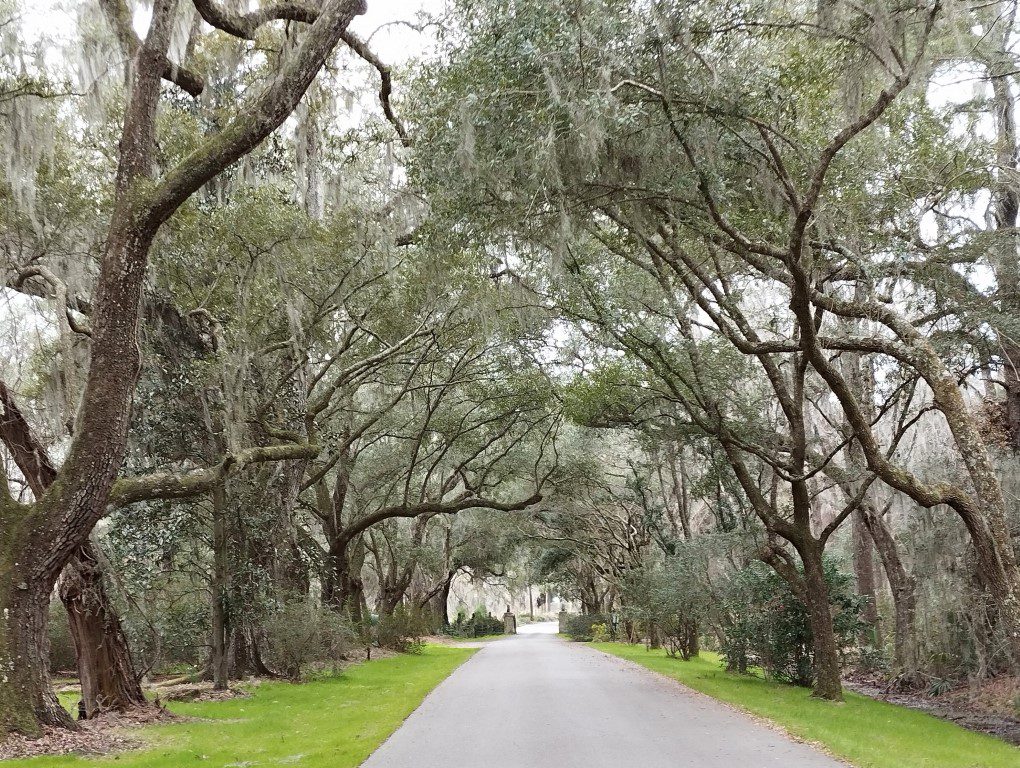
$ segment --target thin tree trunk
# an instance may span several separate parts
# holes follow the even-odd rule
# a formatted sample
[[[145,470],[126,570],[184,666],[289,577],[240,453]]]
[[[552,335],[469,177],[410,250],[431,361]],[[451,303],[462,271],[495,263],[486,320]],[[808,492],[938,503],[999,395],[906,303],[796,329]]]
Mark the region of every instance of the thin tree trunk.
[[[899,554],[898,546],[889,527],[873,505],[866,503],[862,508],[862,516],[874,543],[891,589],[894,608],[894,658],[893,671],[894,675],[910,674],[916,667],[916,642],[915,629],[916,593],[914,580],[907,571]]]
[[[862,645],[872,645],[877,647],[881,645],[881,631],[878,612],[874,557],[874,545],[862,508],[853,513],[851,534],[853,549],[853,566],[857,594],[867,600],[861,614],[861,620],[864,625],[859,640]]]
[[[228,642],[230,636],[228,615],[229,585],[228,532],[227,528],[226,489],[222,482],[216,484],[212,492],[213,536],[213,566],[211,582],[211,671],[215,690],[227,690],[229,686],[229,665]]]

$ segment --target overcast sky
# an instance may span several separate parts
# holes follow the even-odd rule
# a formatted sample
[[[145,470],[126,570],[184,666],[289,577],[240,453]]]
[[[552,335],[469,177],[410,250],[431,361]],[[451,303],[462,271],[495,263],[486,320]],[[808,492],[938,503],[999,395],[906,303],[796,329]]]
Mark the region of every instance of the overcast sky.
[[[394,21],[414,23],[422,12],[433,13],[443,9],[446,0],[368,0],[368,13],[356,19],[351,28],[364,38],[372,36],[372,47],[383,60],[398,65],[428,49],[428,37]],[[76,19],[84,2],[95,2],[95,0],[21,0],[23,27],[29,40],[34,42],[44,38],[52,42],[69,43],[75,36]],[[135,20],[140,32],[144,32],[148,15],[140,12]]]

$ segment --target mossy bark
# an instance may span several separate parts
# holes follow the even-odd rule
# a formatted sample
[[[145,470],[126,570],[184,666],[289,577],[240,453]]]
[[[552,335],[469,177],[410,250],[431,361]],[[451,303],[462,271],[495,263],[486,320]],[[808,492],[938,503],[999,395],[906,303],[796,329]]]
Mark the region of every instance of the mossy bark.
[[[7,554],[0,562],[0,655],[0,733],[16,732],[31,735],[38,734],[43,726],[74,727],[74,721],[62,707],[50,685],[48,672],[49,640],[47,628],[49,598],[53,584],[35,576],[33,565],[25,552],[19,555]]]
[[[813,697],[834,701],[842,701],[841,666],[831,610],[828,586],[825,579],[821,546],[805,547],[801,554],[804,571],[803,577],[804,595],[812,632],[814,681],[812,692]]]

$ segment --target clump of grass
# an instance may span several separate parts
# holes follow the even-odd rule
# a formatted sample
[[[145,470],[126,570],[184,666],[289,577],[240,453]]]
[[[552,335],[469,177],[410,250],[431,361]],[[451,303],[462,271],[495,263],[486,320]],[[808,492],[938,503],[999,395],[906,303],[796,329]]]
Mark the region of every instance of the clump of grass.
[[[334,677],[304,684],[266,683],[254,689],[250,697],[214,702],[173,703],[170,709],[195,720],[145,727],[132,735],[147,741],[148,748],[102,758],[44,757],[4,762],[4,768],[62,768],[79,765],[83,768],[177,768],[182,765],[248,765],[291,764],[305,768],[355,768],[398,727],[432,689],[473,653],[474,649],[428,646],[419,654],[378,659],[348,669]]]
[[[809,690],[766,680],[758,676],[730,674],[723,670],[718,654],[704,652],[698,657],[687,662],[668,657],[663,650],[647,651],[644,646],[615,643],[599,643],[592,646],[678,680],[689,687],[776,723],[796,737],[821,744],[833,754],[849,761],[860,768],[1017,768],[1020,764],[1020,749],[987,735],[971,732],[956,725],[923,713],[847,692],[845,703],[836,704],[811,698]]]

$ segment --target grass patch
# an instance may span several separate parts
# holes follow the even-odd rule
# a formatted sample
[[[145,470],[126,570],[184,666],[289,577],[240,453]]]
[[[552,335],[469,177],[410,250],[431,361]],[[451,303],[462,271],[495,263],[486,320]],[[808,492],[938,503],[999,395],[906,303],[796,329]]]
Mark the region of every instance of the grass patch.
[[[687,662],[670,658],[661,650],[647,651],[644,646],[615,643],[592,643],[593,647],[678,680],[687,686],[779,724],[796,737],[821,744],[834,754],[862,768],[1017,768],[1020,764],[1020,750],[994,737],[969,731],[951,723],[917,711],[847,692],[845,704],[835,704],[811,698],[809,690],[766,680],[759,677],[724,672],[717,654],[702,652],[701,657]]]
[[[100,758],[43,757],[5,762],[3,767],[58,768],[77,766],[84,768],[175,768],[179,766],[288,765],[304,768],[352,768],[360,764],[418,705],[424,696],[473,653],[473,649],[427,646],[420,655],[405,655],[376,660],[349,668],[337,677],[303,684],[266,683],[253,690],[251,697],[219,702],[173,703],[172,711],[201,721],[149,726],[136,732],[150,745],[146,749]]]

